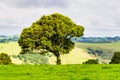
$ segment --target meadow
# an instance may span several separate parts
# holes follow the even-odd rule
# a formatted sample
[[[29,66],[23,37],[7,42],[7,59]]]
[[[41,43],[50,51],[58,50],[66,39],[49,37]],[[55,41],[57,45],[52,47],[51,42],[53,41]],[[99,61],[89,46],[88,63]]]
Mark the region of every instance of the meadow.
[[[85,65],[77,64],[74,64],[70,65],[0,65],[0,80],[120,80],[120,65],[110,65],[106,64],[105,66],[105,64],[99,65],[101,64],[97,65],[89,65],[83,64]]]

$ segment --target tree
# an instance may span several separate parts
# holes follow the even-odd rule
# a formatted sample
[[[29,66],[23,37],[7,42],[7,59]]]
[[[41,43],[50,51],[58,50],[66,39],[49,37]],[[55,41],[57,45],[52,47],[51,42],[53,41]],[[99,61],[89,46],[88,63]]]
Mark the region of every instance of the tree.
[[[82,63],[85,64],[98,64],[98,61],[94,59],[90,59],[87,61]]]
[[[115,52],[112,59],[111,60],[110,64],[120,64],[120,52]]]
[[[41,17],[38,21],[34,22],[30,27],[23,29],[22,33],[21,34],[20,38],[18,42],[21,47],[23,52],[27,51],[28,50],[33,50],[48,51],[52,53],[56,56],[57,60],[57,62],[56,62],[58,65],[61,64],[61,60],[60,56],[61,54],[65,54],[69,53],[70,50],[74,48],[74,44],[71,40],[71,38],[75,37],[79,37],[83,35],[84,28],[81,26],[74,23],[73,22],[71,19],[63,15],[58,13],[56,13],[49,15],[45,16],[45,15]]]
[[[9,56],[5,53],[1,53],[0,56],[0,64],[6,64],[4,65],[11,64],[12,60],[11,62],[10,56]]]

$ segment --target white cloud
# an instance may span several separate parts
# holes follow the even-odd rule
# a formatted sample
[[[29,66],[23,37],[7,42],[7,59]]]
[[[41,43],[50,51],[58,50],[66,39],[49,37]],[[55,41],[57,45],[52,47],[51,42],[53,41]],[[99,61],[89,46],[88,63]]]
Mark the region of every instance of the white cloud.
[[[46,8],[53,7],[66,7],[67,6],[66,2],[67,4],[67,0],[1,0],[0,2],[5,5],[10,7],[19,8],[35,8],[48,7]]]
[[[119,12],[120,14],[120,8],[119,10],[120,4],[119,6],[120,1],[118,0],[1,0],[0,3],[0,31],[3,30],[3,25],[6,29],[10,29],[11,28],[16,30],[12,30],[14,31],[19,31],[14,33],[18,33],[19,32],[25,27],[29,27],[32,23],[33,22],[37,20],[44,14],[51,14],[57,12],[61,13],[69,17],[76,23],[84,26],[85,28],[85,36],[107,36],[120,35],[120,17]],[[5,33],[10,35],[9,31]],[[3,32],[0,32],[0,34],[3,34]],[[14,27],[14,28],[12,27],[13,25]],[[10,28],[8,28],[9,26]]]

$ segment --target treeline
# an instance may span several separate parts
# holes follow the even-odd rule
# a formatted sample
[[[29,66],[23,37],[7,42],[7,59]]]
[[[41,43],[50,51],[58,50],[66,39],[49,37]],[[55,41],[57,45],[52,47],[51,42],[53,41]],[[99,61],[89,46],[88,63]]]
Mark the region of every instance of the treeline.
[[[113,42],[120,41],[120,37],[118,36],[114,36],[116,37],[85,37],[75,38],[71,39],[76,42],[80,42],[93,43],[109,43]],[[18,41],[19,37],[18,35],[9,36],[1,35],[0,36],[0,43],[2,43],[12,41]]]
[[[0,36],[0,43],[2,43],[12,41],[18,41],[19,37],[18,35],[9,36],[1,35]]]
[[[91,43],[109,43],[113,42],[120,41],[120,37],[118,36],[114,36],[116,37],[85,37],[75,38],[71,39],[76,42],[80,42]]]

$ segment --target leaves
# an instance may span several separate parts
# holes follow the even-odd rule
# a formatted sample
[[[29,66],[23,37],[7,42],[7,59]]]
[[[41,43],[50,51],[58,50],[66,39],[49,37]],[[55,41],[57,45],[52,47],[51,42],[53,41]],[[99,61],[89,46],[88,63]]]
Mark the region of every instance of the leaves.
[[[25,28],[21,34],[19,41],[19,43],[22,48],[23,49],[27,48],[38,49],[38,50],[40,49],[44,49],[55,54],[56,54],[55,52],[63,54],[69,53],[70,50],[74,48],[74,44],[71,40],[72,37],[79,37],[83,35],[84,28],[81,26],[74,23],[73,22],[71,19],[61,14],[57,13],[53,14],[45,16],[45,15],[41,17],[38,21],[34,22],[29,28]]]

